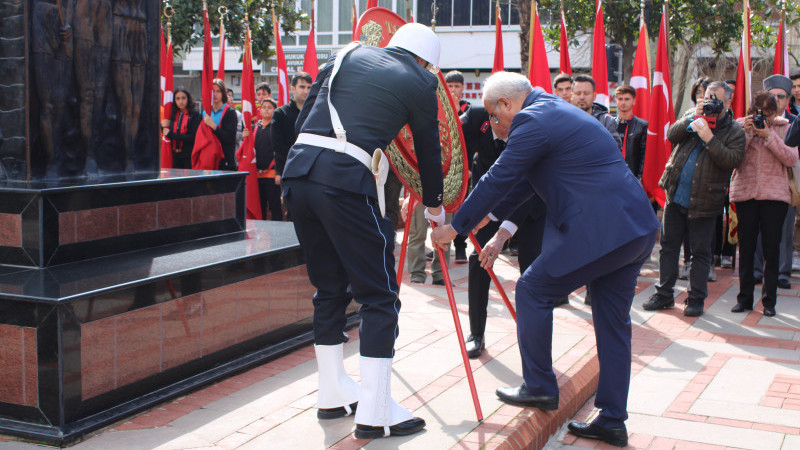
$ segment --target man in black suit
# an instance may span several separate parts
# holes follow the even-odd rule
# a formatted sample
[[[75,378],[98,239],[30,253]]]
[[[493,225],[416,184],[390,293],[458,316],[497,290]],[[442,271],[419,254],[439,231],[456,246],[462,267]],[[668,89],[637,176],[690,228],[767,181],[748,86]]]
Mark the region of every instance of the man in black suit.
[[[275,153],[275,168],[276,172],[275,183],[279,185],[290,148],[294,143],[297,137],[297,133],[295,129],[295,124],[307,98],[313,81],[310,75],[305,72],[298,72],[292,78],[290,88],[292,99],[289,104],[286,104],[276,109],[273,115],[272,136],[272,146]]]
[[[541,252],[542,241],[546,216],[546,205],[539,197],[534,197],[524,203],[502,223],[494,221],[490,222],[476,233],[475,237],[481,247],[486,248],[492,247],[497,254],[502,250],[506,241],[516,235],[518,239],[518,258],[521,274]],[[498,137],[507,135],[508,131],[499,129],[500,125],[490,120],[488,112],[483,106],[473,106],[461,118],[463,132],[468,153],[473,156],[472,181],[474,186],[498,158],[506,145],[506,140]],[[470,358],[478,358],[485,349],[485,332],[487,317],[488,297],[491,281],[489,274],[481,265],[476,252],[469,256],[468,291],[470,334],[466,342],[466,350]],[[555,306],[569,304],[566,296],[556,301]]]
[[[329,61],[320,73],[297,120],[298,139],[291,150],[283,173],[283,196],[305,256],[309,279],[315,287],[313,324],[319,373],[318,417],[326,419],[349,415],[357,405],[355,437],[368,439],[416,433],[424,428],[425,421],[415,417],[391,398],[390,380],[400,305],[393,252],[396,234],[388,218],[382,217],[381,186],[375,186],[386,174],[388,164],[380,149],[386,148],[406,123],[410,126],[414,138],[426,218],[444,225],[443,190],[437,96],[438,78],[425,68],[438,65],[440,50],[439,38],[427,27],[413,22],[398,29],[386,48],[362,47],[355,42],[347,46]],[[347,306],[353,298],[360,303],[360,360],[361,388],[345,372],[342,359]]]

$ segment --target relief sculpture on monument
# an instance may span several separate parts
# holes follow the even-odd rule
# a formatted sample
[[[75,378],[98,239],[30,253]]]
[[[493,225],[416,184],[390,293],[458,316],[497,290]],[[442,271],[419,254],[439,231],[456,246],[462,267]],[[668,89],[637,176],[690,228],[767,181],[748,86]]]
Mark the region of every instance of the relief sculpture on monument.
[[[0,91],[0,179],[52,179],[87,175],[92,176],[158,170],[158,96],[145,96],[146,92],[157,90],[158,72],[157,41],[146,37],[158,29],[157,13],[148,23],[148,15],[158,10],[158,2],[150,0],[0,0],[0,35],[13,44],[0,47]]]

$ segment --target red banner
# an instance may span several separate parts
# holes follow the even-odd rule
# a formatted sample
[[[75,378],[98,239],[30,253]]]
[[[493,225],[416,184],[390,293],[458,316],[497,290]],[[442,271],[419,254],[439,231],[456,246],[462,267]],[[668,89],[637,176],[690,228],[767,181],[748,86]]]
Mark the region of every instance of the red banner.
[[[278,73],[278,97],[277,102],[279,107],[289,103],[289,83],[287,70],[287,66],[280,37],[280,29],[273,9],[272,17],[273,25],[273,35],[275,42]]]
[[[666,133],[669,127],[675,120],[674,110],[672,99],[667,43],[666,8],[664,8],[659,35],[656,64],[653,79],[651,106],[649,117],[645,158],[642,181],[643,186],[649,198],[656,200],[663,209],[665,202],[665,193],[658,185],[672,150],[672,144],[667,140]]]
[[[569,56],[568,43],[566,28],[566,23],[565,16],[563,8],[561,8],[560,41],[560,73],[566,73],[572,76],[572,69]]]
[[[528,73],[531,84],[534,88],[539,88],[549,93],[552,93],[552,86],[544,39],[537,9],[534,7],[531,12],[531,24],[529,33],[530,37],[529,42],[529,67]]]
[[[636,90],[636,94],[635,103],[633,107],[633,114],[645,120],[649,120],[650,106],[650,64],[649,57],[650,53],[649,44],[649,38],[646,25],[642,19],[640,32],[630,81],[630,85]]]
[[[163,29],[161,35],[161,53],[160,64],[162,119],[170,119],[173,99],[173,66],[172,68],[173,53],[172,42],[167,46],[164,39]],[[172,147],[172,142],[164,135],[162,135],[161,148],[161,169],[173,168]]]
[[[595,102],[608,108],[610,104],[609,99],[607,61],[605,42],[604,20],[602,6],[602,0],[597,0],[596,17],[594,27],[593,47],[592,58],[592,76],[595,82],[595,94],[596,92]]]
[[[315,24],[313,3],[312,5],[311,12],[311,26],[306,47],[306,51],[304,57],[303,71],[311,75],[313,81],[315,80],[318,74],[318,70],[319,66],[317,58],[314,33]]]
[[[238,171],[247,172],[246,183],[246,217],[249,219],[262,220],[261,204],[258,186],[258,173],[255,158],[255,132],[252,132],[244,138],[241,145],[236,154],[238,162]],[[246,39],[244,48],[242,78],[242,105],[243,123],[249,127],[252,122],[252,116],[259,113],[258,107],[255,103],[255,93],[252,63],[252,47],[249,28],[246,33]]]
[[[501,11],[498,5],[495,7],[496,13],[496,35],[494,59],[493,64],[492,73],[500,71],[504,71],[503,49],[502,32],[502,26]]]
[[[751,88],[750,30],[750,14],[749,1],[745,0],[743,6],[743,23],[744,25],[737,71],[736,82],[732,108],[734,114],[734,118],[744,117],[750,104]]]

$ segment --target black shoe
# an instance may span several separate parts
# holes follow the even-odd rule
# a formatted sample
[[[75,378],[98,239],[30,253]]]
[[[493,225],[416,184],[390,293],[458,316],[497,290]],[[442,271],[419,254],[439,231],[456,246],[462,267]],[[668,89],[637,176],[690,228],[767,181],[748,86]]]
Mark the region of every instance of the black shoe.
[[[778,282],[778,287],[782,289],[791,289],[792,287],[790,281],[785,279],[779,279]]]
[[[442,278],[442,280],[438,280],[432,281],[433,286],[434,285],[445,286],[445,282]],[[455,284],[451,283],[451,286],[455,286]]]
[[[696,301],[698,300],[690,300],[686,299],[685,304],[687,305],[683,313],[684,316],[691,317],[697,317],[702,315],[704,311],[704,301],[702,300]]]
[[[762,284],[763,282],[763,278],[761,277],[754,277],[754,284],[757,285]]]
[[[776,315],[776,311],[774,306],[764,306],[763,309],[763,315],[768,317],[772,317]]]
[[[741,303],[737,303],[731,310],[731,312],[735,313],[739,313],[747,311],[754,309],[753,308],[752,304],[748,306]]]
[[[556,300],[555,304],[554,302],[554,307],[564,306],[565,305],[569,305],[569,298],[568,296],[564,296],[563,298]]]
[[[470,359],[474,359],[479,357],[485,349],[485,342],[483,336],[478,336],[470,335],[465,344],[467,354]]]
[[[570,432],[575,435],[583,438],[600,440],[613,446],[624,447],[628,445],[628,436],[626,427],[624,425],[619,428],[606,428],[595,425],[591,423],[572,422],[567,425]]]
[[[526,387],[524,385],[517,387],[506,387],[497,389],[496,394],[501,401],[511,404],[521,406],[531,406],[543,410],[554,410],[558,409],[559,401],[559,396],[536,396],[529,393]]]
[[[467,258],[465,249],[461,248],[456,248],[455,253],[455,263],[459,264],[463,264],[467,263]]]
[[[656,294],[651,295],[647,302],[642,305],[643,309],[648,311],[652,311],[671,308],[674,307],[674,298],[665,296],[658,293],[654,293]]]
[[[427,261],[432,261],[434,257],[434,252],[432,251],[425,254],[425,256]]]
[[[325,420],[341,418],[349,415],[344,407],[338,407],[334,408],[318,408],[317,415],[318,419]],[[357,408],[357,402],[356,402],[349,405],[352,410],[350,414],[354,414]]]
[[[355,430],[354,434],[357,439],[374,439],[392,436],[404,436],[413,434],[423,430],[426,424],[423,418],[416,417],[389,427],[389,436],[385,435],[384,427],[378,426],[372,426],[357,424]]]

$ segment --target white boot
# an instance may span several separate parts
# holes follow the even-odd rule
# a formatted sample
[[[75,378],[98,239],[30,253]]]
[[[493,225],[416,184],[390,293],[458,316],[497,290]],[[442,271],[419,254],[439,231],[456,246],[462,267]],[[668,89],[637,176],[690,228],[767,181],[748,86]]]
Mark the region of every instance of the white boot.
[[[346,373],[343,363],[343,344],[336,345],[315,345],[315,350],[318,368],[319,382],[317,407],[321,409],[326,409],[343,407],[347,415],[352,414],[351,404],[357,402],[359,398],[360,386]]]
[[[413,419],[411,412],[405,409],[392,399],[390,391],[392,358],[372,358],[361,356],[360,361],[361,383],[361,392],[355,419],[355,424],[384,427],[384,435],[388,436],[390,426]]]

